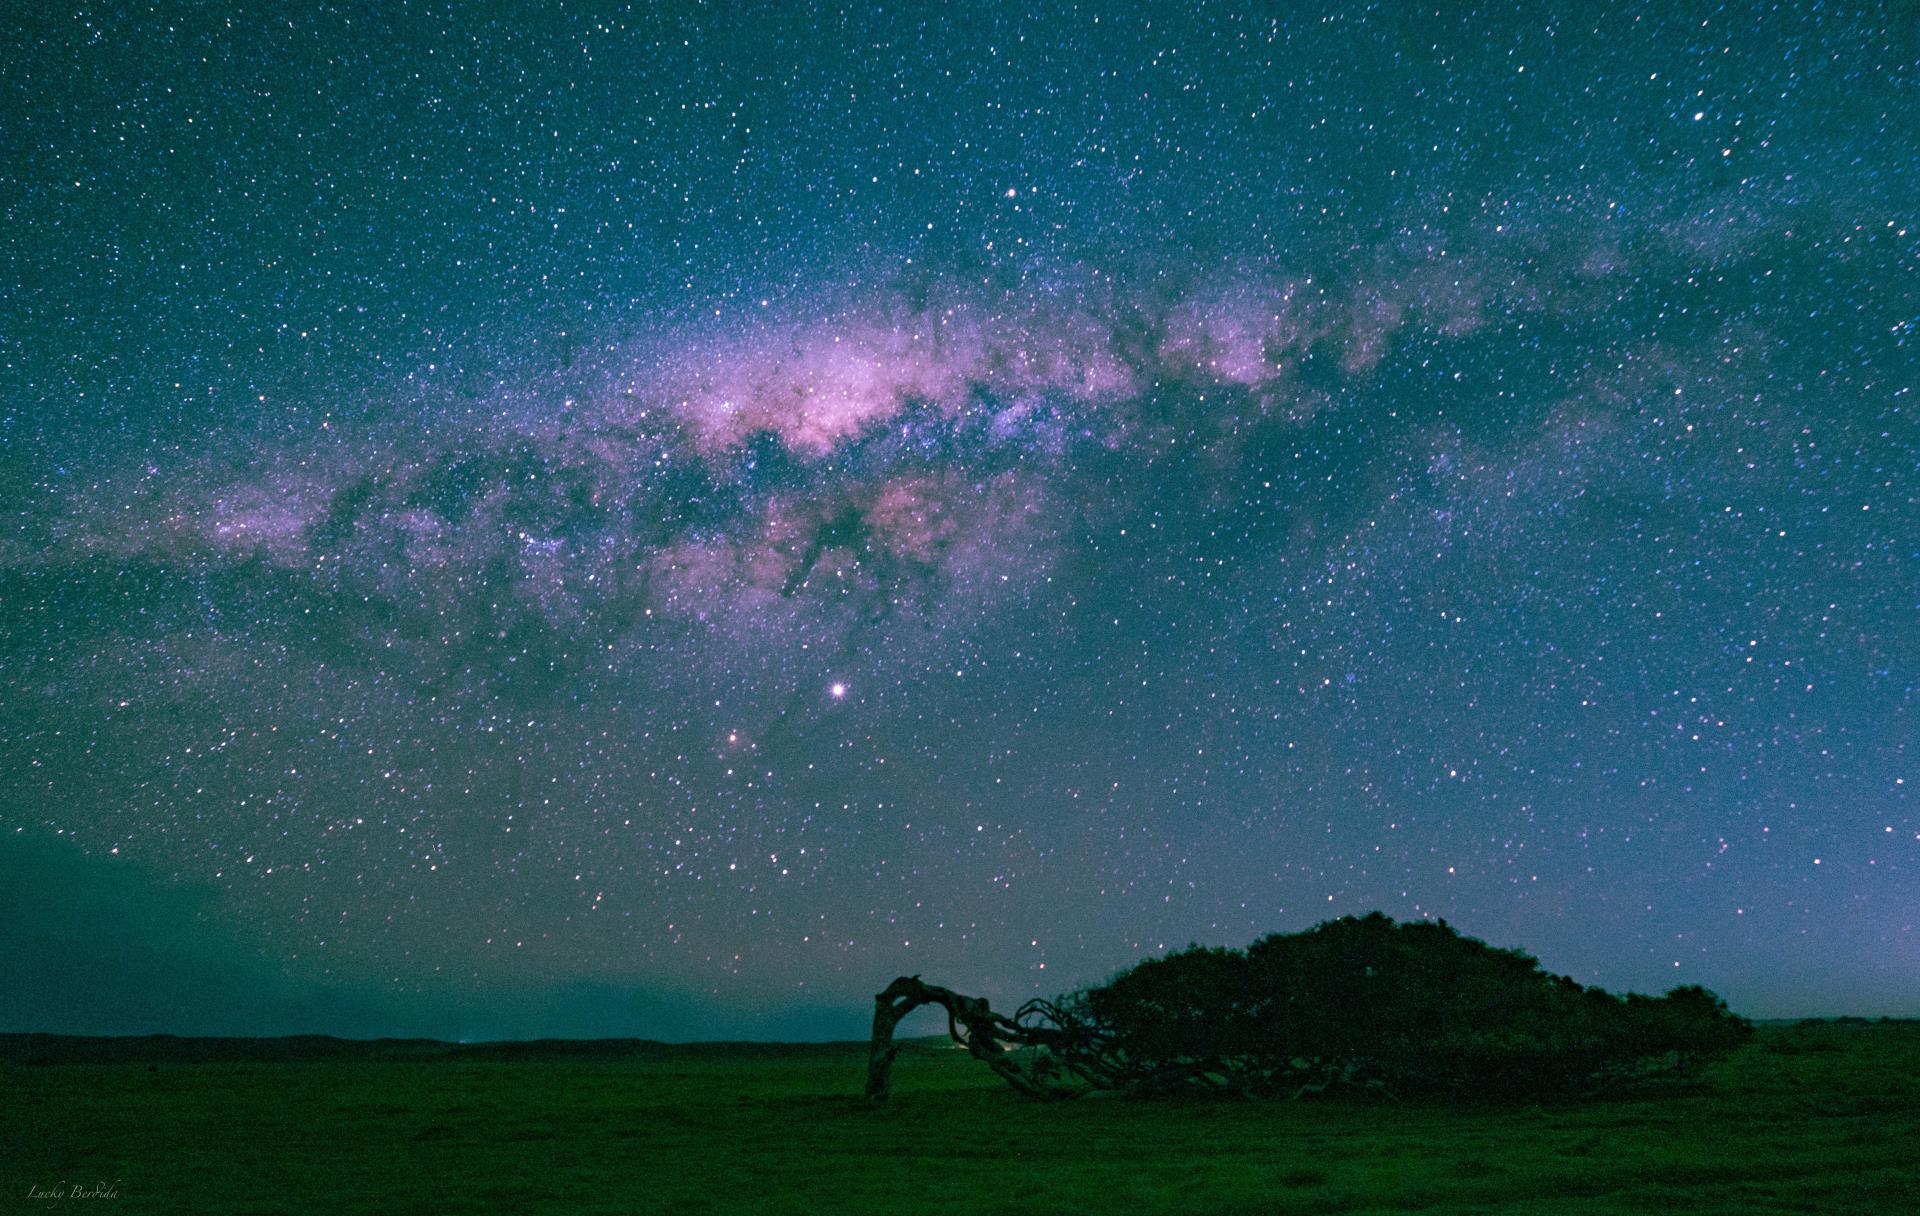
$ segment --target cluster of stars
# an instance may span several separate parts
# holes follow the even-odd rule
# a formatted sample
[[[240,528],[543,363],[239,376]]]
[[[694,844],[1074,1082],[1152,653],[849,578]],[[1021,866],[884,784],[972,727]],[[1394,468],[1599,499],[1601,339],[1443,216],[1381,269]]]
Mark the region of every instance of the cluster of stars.
[[[322,6],[273,23],[132,12],[35,17],[18,77],[42,101],[16,124],[3,198],[18,309],[0,345],[0,848],[66,843],[82,873],[143,876],[156,944],[224,927],[295,974],[379,1012],[314,1030],[692,1035],[858,1033],[859,1006],[897,972],[1008,998],[1054,992],[1186,941],[1233,943],[1353,911],[1437,918],[1611,988],[1706,982],[1747,1012],[1911,1011],[1920,826],[1910,796],[1916,548],[1916,232],[1911,40],[1858,14],[1402,14],[1371,8],[1266,17],[1204,3],[1176,20],[1065,5],[882,18],[805,3],[755,19],[649,10],[595,22],[558,9],[512,24],[397,3],[369,15]],[[295,1029],[236,1000],[223,1029]]]

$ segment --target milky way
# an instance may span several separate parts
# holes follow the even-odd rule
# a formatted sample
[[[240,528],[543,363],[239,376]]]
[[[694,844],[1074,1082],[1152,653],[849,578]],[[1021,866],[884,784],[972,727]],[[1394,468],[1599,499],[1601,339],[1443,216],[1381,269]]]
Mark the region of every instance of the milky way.
[[[1452,19],[1343,8],[1282,18],[974,9],[937,23],[826,8],[548,15],[511,28],[408,7],[245,18],[51,16],[15,31],[4,177],[7,387],[0,394],[0,804],[15,950],[50,967],[88,961],[91,985],[33,984],[0,1004],[9,1028],[656,1035],[857,1033],[861,1001],[901,971],[1010,999],[1057,991],[1188,940],[1228,944],[1376,907],[1533,950],[1553,969],[1621,989],[1707,983],[1748,1013],[1917,1012],[1920,821],[1911,802],[1920,297],[1913,23],[1874,11],[1730,20],[1628,12],[1564,21],[1525,5]]]

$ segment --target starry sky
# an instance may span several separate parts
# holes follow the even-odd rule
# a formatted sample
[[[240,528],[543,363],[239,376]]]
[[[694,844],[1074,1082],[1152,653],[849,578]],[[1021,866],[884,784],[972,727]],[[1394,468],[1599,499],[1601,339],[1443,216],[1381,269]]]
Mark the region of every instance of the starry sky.
[[[1920,1014],[1920,816],[1913,799],[1920,570],[1920,24],[1906,5],[902,5],[475,5],[23,5],[0,21],[0,941],[16,972],[0,995],[0,1029],[106,1032],[854,1037],[888,979],[912,971],[1010,1007],[1185,943],[1232,944],[1365,910],[1434,918],[1614,990],[1705,983],[1749,1015]]]

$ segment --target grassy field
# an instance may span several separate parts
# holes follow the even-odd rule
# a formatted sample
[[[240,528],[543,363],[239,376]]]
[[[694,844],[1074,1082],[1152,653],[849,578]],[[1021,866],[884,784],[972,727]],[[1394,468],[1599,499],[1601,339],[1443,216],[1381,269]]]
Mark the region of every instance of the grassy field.
[[[1633,1097],[1579,1105],[1466,1109],[1417,1103],[1086,1100],[1046,1106],[1018,1099],[958,1051],[915,1044],[900,1058],[892,1107],[870,1110],[857,1099],[864,1059],[858,1046],[624,1045],[457,1048],[425,1043],[345,1044],[324,1040],[241,1044],[0,1038],[0,1210],[163,1212],[468,1212],[1037,1213],[1634,1212],[1920,1213],[1920,1022],[1776,1025],[1702,1078]],[[28,1197],[101,1180],[117,1197],[67,1200]]]

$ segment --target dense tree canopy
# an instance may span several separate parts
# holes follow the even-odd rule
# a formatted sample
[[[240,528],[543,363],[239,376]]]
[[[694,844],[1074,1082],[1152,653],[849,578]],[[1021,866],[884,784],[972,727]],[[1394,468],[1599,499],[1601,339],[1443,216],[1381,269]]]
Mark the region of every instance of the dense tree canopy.
[[[1051,1001],[1031,1001],[1009,1019],[991,1012],[986,1003],[903,978],[880,996],[875,1027],[876,1062],[897,1019],[918,1003],[945,1004],[955,1037],[1026,1093],[1065,1094],[1089,1087],[1147,1093],[1199,1087],[1295,1096],[1335,1088],[1482,1096],[1531,1096],[1590,1092],[1653,1075],[1687,1070],[1745,1041],[1752,1028],[1703,987],[1680,987],[1659,998],[1615,995],[1547,972],[1524,951],[1493,948],[1442,923],[1399,923],[1377,913],[1331,921],[1301,933],[1269,935],[1242,949],[1193,947],[1132,966],[1106,983]]]

